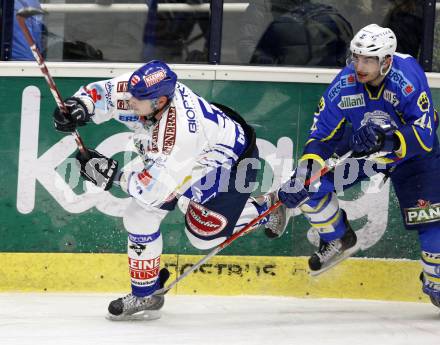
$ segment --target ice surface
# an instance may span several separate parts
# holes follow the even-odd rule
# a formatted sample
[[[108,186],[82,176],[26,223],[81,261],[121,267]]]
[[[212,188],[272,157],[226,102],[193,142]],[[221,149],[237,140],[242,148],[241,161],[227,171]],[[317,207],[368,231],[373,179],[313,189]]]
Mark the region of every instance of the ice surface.
[[[264,297],[167,296],[161,319],[153,321],[129,322],[112,322],[105,319],[106,309],[109,301],[120,296],[111,294],[21,294],[0,293],[0,345],[68,345],[73,344],[114,345],[178,345],[182,344],[195,345],[223,344],[228,345],[280,345],[285,344],[312,345],[393,345],[440,344],[440,310],[429,304],[326,299],[307,299]]]

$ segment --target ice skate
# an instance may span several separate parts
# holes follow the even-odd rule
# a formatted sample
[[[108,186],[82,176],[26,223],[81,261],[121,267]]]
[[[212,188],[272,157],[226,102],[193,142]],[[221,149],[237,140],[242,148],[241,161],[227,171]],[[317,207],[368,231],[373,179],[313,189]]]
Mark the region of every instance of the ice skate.
[[[437,307],[440,308],[440,291],[437,292],[437,296],[433,296],[431,289],[425,286],[425,281],[424,272],[421,272],[419,278],[423,285],[423,290],[430,298],[432,304]]]
[[[345,211],[342,211],[344,219],[347,229],[343,237],[329,242],[320,241],[319,249],[309,258],[309,267],[311,271],[310,273],[312,276],[316,276],[326,271],[340,262],[356,253],[360,249],[360,245],[357,241],[357,237],[355,233],[348,222]]]
[[[160,309],[164,306],[164,293],[160,294],[143,297],[137,297],[130,293],[130,294],[112,301],[109,305],[107,319],[114,321],[148,320],[160,319],[161,315]],[[166,268],[162,268],[159,274],[159,287],[163,288],[165,283],[169,276],[169,272]]]

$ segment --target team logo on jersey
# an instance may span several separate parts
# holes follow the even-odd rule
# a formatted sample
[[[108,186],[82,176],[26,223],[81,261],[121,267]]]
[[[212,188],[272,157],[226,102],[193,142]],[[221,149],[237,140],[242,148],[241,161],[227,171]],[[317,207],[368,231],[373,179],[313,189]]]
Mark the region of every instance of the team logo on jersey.
[[[356,82],[356,78],[354,74],[349,74],[341,77],[339,81],[329,90],[328,96],[331,101],[332,101],[339,95],[342,88],[346,88],[349,87],[354,86]]]
[[[117,92],[121,93],[122,92],[127,92],[128,88],[128,82],[126,81],[122,81],[124,82],[118,82],[117,85]]]
[[[361,126],[363,126],[367,124],[368,123],[372,123],[377,125],[383,128],[390,126],[394,128],[398,128],[395,122],[388,113],[384,112],[380,110],[376,110],[372,112],[368,112],[364,114],[364,117],[361,122]]]
[[[188,207],[185,218],[187,224],[190,231],[196,234],[203,236],[211,236],[215,235],[219,233],[225,228],[228,223],[227,218],[220,214],[210,210],[199,204],[191,201]]]
[[[165,71],[161,70],[160,70],[151,74],[143,76],[143,79],[145,83],[148,87],[150,87],[158,83],[167,77]]]
[[[396,94],[387,89],[385,89],[383,95],[384,100],[385,100],[390,103],[395,107],[400,103],[398,99]]]
[[[413,85],[404,75],[401,71],[396,69],[392,68],[389,74],[389,78],[391,81],[399,86],[402,92],[406,97],[415,91],[415,87]]]
[[[163,146],[162,151],[164,154],[169,155],[171,152],[174,146],[176,138],[176,111],[175,107],[171,107],[168,113],[167,120],[164,132]]]
[[[430,107],[430,102],[426,92],[424,90],[419,96],[418,101],[417,99],[417,104],[419,108],[422,112],[428,112]]]
[[[414,225],[419,224],[436,222],[440,220],[440,203],[432,204],[428,201],[421,199],[419,199],[417,203],[416,207],[408,208],[404,208],[405,219],[406,225]]]
[[[360,93],[361,94],[356,94],[348,96],[342,96],[338,106],[340,109],[344,109],[355,108],[365,106],[364,95]]]

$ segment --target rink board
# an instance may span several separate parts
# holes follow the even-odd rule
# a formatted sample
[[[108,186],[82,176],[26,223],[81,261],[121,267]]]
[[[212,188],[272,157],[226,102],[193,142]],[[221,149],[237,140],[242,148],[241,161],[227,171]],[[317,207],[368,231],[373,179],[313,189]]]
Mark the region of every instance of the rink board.
[[[36,65],[5,63],[0,66],[1,122],[0,150],[2,155],[0,197],[0,291],[87,291],[98,292],[129,291],[126,249],[127,235],[122,222],[123,212],[130,200],[124,195],[115,191],[97,193],[89,188],[80,180],[72,162],[76,149],[72,136],[54,132],[51,116],[55,103]],[[376,194],[367,194],[358,186],[338,198],[360,240],[362,250],[356,256],[319,278],[310,278],[306,268],[307,257],[316,249],[312,244],[314,235],[303,216],[296,216],[290,221],[283,238],[269,241],[261,230],[235,242],[206,265],[186,279],[172,291],[178,294],[240,294],[361,298],[412,301],[427,300],[422,295],[418,278],[421,267],[416,260],[420,257],[417,233],[404,230],[394,192],[389,183]],[[319,98],[337,71],[320,69],[268,68],[241,68],[237,66],[179,66],[177,72],[182,81],[207,100],[226,104],[236,109],[256,129],[258,146],[262,162],[257,193],[274,189],[287,177],[302,151]],[[178,209],[166,217],[161,227],[164,240],[164,262],[174,274],[200,259],[202,252],[193,248],[184,234],[183,212]],[[49,67],[64,98],[73,93],[81,86],[95,80],[109,78],[137,67],[101,67],[104,65],[60,64],[53,63]],[[125,159],[124,143],[130,135],[124,126],[116,123],[107,123],[100,126],[90,125],[78,129],[87,145],[119,160]],[[440,79],[436,73],[429,76],[435,104],[440,103]]]
[[[170,292],[174,294],[189,295],[195,294],[206,295],[259,295],[290,296],[308,298],[353,298],[404,301],[428,301],[422,293],[418,279],[421,268],[419,261],[409,260],[375,259],[349,259],[327,272],[314,278],[309,275],[307,267],[307,257],[216,256],[213,259],[185,278]],[[0,292],[129,292],[129,278],[126,254],[90,254],[0,253]],[[170,282],[203,257],[202,256],[188,255],[162,255],[162,267],[168,267],[171,273]]]
[[[2,215],[0,225],[0,252],[23,252],[124,253],[126,249],[126,233],[122,223],[122,217],[130,199],[120,191],[98,192],[85,185],[74,162],[76,147],[72,136],[56,132],[53,128],[51,113],[56,105],[43,79],[38,77],[1,77],[0,82],[0,93],[3,97],[0,106],[2,133],[0,140],[3,163],[0,170],[1,186],[0,211]],[[263,82],[232,80],[182,80],[206,99],[227,104],[237,109],[256,129],[258,146],[262,160],[256,194],[277,188],[282,180],[286,180],[303,148],[317,102],[326,85],[322,83]],[[418,259],[419,255],[416,233],[404,229],[393,188],[388,183],[379,194],[364,194],[359,184],[340,198],[341,205],[346,211],[353,226],[365,244],[359,256],[366,257]],[[239,241],[223,252],[228,255],[277,256],[308,256],[314,249],[307,239],[311,229],[303,216],[296,216],[290,223],[282,240],[268,241],[262,232],[254,233],[245,241]],[[78,129],[87,146],[119,160],[121,164],[125,162],[130,133],[120,124],[113,121],[98,126],[91,124]],[[162,224],[165,254],[197,255],[202,253],[193,248],[182,231],[184,225],[182,211],[176,210],[168,215]],[[63,95],[70,95],[79,87],[96,79],[57,77],[57,83]],[[440,100],[440,89],[434,89],[434,98]]]

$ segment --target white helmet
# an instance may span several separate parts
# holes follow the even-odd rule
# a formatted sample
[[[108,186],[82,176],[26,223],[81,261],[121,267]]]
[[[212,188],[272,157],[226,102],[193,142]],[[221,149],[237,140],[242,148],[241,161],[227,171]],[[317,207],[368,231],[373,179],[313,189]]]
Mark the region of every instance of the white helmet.
[[[394,32],[390,29],[381,27],[376,24],[371,24],[361,29],[356,35],[355,35],[350,44],[350,49],[352,53],[367,56],[377,56],[381,63],[386,56],[393,56],[396,50],[397,42]]]

